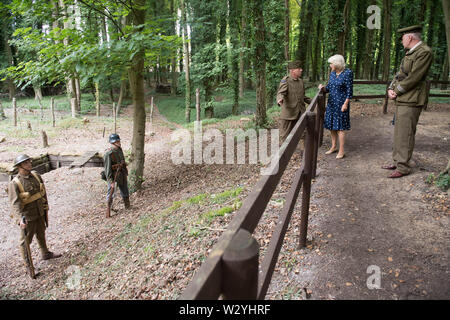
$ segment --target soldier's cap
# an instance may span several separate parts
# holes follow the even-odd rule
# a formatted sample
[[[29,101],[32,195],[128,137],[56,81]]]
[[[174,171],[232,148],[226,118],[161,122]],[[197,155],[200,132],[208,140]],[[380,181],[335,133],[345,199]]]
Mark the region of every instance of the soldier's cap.
[[[294,60],[296,61],[290,61],[288,64],[288,69],[297,69],[302,68],[302,65],[300,61],[298,60]]]
[[[420,25],[415,25],[411,26],[399,29],[398,28],[397,33],[401,34],[399,36],[399,40],[401,40],[404,34],[415,33],[421,33],[422,31],[422,26]]]

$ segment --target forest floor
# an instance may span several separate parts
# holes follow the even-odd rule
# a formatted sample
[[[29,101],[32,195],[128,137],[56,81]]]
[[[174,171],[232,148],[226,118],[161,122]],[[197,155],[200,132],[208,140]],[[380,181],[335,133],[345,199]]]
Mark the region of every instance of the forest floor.
[[[59,168],[43,175],[48,191],[50,210],[50,225],[46,232],[49,249],[64,254],[61,258],[48,261],[41,260],[35,239],[31,245],[38,276],[36,280],[28,279],[17,247],[19,231],[9,216],[9,206],[6,193],[0,191],[0,299],[176,299],[186,287],[259,178],[260,165],[175,165],[171,159],[171,134],[178,126],[161,117],[156,109],[153,125],[147,127],[145,167],[143,189],[131,195],[132,210],[125,210],[120,200],[115,200],[116,211],[110,219],[105,219],[105,202],[106,184],[100,178],[101,168]],[[317,178],[313,181],[307,247],[298,250],[299,221],[301,200],[297,203],[266,299],[450,299],[450,280],[448,266],[450,195],[426,181],[432,172],[435,176],[446,167],[449,157],[450,109],[448,105],[430,105],[428,111],[422,113],[417,130],[413,174],[399,179],[387,179],[388,172],[379,167],[391,161],[393,126],[388,123],[392,118],[392,104],[387,115],[383,115],[380,106],[356,103],[352,104],[352,130],[348,133],[345,158],[337,160],[334,155],[323,155],[329,146],[329,134],[325,130],[324,145],[319,149]],[[57,153],[65,152],[78,154],[88,150],[104,151],[107,147],[106,138],[113,125],[86,115],[88,121],[77,120],[49,135],[50,150]],[[297,149],[254,234],[261,247],[261,256],[267,246],[288,189],[302,157]],[[0,162],[10,162],[20,152],[36,155],[49,151],[41,148],[39,134],[25,138],[7,132],[5,141],[1,143]],[[130,147],[132,131],[131,108],[126,108],[117,125],[126,155]],[[380,289],[369,289],[366,282],[373,272],[370,266],[380,269]],[[4,190],[8,184],[1,182],[0,190]]]

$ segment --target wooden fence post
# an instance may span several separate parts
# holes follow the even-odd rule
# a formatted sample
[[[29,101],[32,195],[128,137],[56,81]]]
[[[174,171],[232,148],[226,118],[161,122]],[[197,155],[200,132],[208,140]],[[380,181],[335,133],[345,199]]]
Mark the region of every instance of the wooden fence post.
[[[386,87],[386,91],[384,104],[383,107],[383,114],[387,114],[387,110],[389,98],[388,93],[390,83],[388,83]]]
[[[321,146],[322,142],[321,140],[323,136],[323,125],[322,116],[324,105],[324,95],[322,91],[320,91],[317,101],[316,108],[315,130],[314,149],[313,161],[312,178],[315,178],[316,176],[317,161],[318,153],[319,146]]]
[[[200,97],[199,88],[197,88],[196,91],[196,121],[200,121],[201,110],[200,105]]]
[[[51,97],[50,104],[51,113],[52,121],[52,126],[55,127],[55,112],[54,99],[55,98]]]
[[[13,123],[16,128],[17,126],[17,105],[16,98],[14,98],[12,99],[13,109]]]
[[[427,110],[429,96],[430,96],[431,85],[431,81],[429,80],[427,80],[426,83],[426,95],[427,93],[426,99],[425,106],[424,104],[423,110]]]
[[[76,98],[71,98],[70,101],[72,116],[72,118],[75,118],[77,113],[76,108],[77,108],[76,103]]]
[[[47,148],[49,146],[48,143],[48,138],[46,132],[42,130],[41,132],[42,140],[43,148]]]
[[[258,243],[247,230],[239,229],[225,251],[222,258],[222,281],[223,285],[222,292],[226,300],[253,300],[257,298],[258,282],[259,247]]]
[[[115,105],[114,101],[112,105],[114,120],[114,133],[117,133],[117,117]]]
[[[301,217],[300,232],[300,236],[299,247],[302,248],[306,246],[308,221],[310,200],[311,185],[311,181],[313,168],[314,152],[315,126],[315,119],[316,115],[309,111],[306,115],[306,128],[305,149],[303,158],[304,160],[304,167],[305,179],[303,183],[302,200]]]

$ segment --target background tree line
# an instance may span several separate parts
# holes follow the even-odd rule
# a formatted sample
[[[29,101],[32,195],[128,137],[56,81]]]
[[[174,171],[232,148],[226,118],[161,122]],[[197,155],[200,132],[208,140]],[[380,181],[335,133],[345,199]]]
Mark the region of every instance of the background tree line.
[[[423,39],[434,50],[434,59],[429,78],[448,80],[449,70],[448,38],[449,28],[448,0],[165,0],[0,0],[1,40],[0,50],[1,92],[8,92],[10,99],[20,90],[32,88],[37,99],[55,86],[59,86],[74,101],[76,109],[80,109],[81,92],[90,92],[97,97],[106,93],[119,109],[125,97],[133,101],[134,123],[132,159],[136,185],[140,185],[144,158],[143,147],[144,143],[146,86],[185,97],[185,119],[190,122],[190,110],[194,105],[194,89],[200,88],[202,104],[206,117],[214,117],[214,92],[224,90],[233,96],[232,114],[240,114],[239,104],[245,90],[256,90],[255,122],[259,127],[266,124],[266,109],[273,105],[279,81],[286,73],[287,60],[302,60],[305,80],[311,82],[326,81],[329,71],[327,58],[337,53],[344,55],[348,65],[355,73],[355,78],[387,80],[393,77],[403,55],[403,48],[396,32],[399,28],[416,24],[424,25]],[[366,10],[371,4],[380,7],[380,29],[369,29],[366,24],[370,14]]]

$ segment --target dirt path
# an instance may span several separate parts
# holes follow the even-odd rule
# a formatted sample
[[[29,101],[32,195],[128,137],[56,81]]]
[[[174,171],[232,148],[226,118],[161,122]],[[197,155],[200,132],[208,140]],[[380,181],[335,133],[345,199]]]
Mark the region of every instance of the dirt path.
[[[329,133],[324,138],[324,145],[320,150],[317,178],[312,188],[312,202],[309,229],[310,246],[306,249],[296,250],[296,241],[290,241],[284,245],[286,254],[278,265],[279,271],[270,289],[272,298],[305,299],[450,299],[449,256],[450,235],[449,226],[450,203],[448,193],[426,184],[426,179],[431,172],[437,173],[445,168],[450,155],[450,129],[448,121],[450,113],[449,109],[438,112],[434,111],[424,112],[420,118],[413,158],[417,164],[413,174],[399,179],[386,179],[389,172],[379,167],[391,162],[393,127],[387,123],[392,119],[392,114],[370,117],[353,116],[352,129],[348,135],[345,158],[339,161],[332,155],[323,155],[329,147]],[[381,289],[369,289],[366,281],[375,272],[369,266],[379,267]],[[298,224],[295,220],[289,230],[297,232]]]
[[[267,298],[272,299],[449,299],[448,254],[449,239],[448,226],[448,195],[425,183],[428,173],[438,173],[447,162],[449,146],[448,108],[424,113],[420,119],[414,156],[417,165],[413,174],[398,180],[388,180],[380,166],[390,161],[393,127],[388,124],[393,114],[360,117],[358,109],[354,107],[346,157],[340,161],[331,156],[323,156],[329,137],[325,136],[325,144],[320,150],[317,178],[313,185],[309,231],[310,245],[307,249],[297,250],[300,201],[297,205]],[[5,193],[0,192],[0,298],[59,299],[174,299],[189,282],[205,255],[232,218],[232,213],[218,218],[203,231],[203,237],[191,237],[188,223],[170,231],[170,226],[195,217],[205,208],[197,205],[184,207],[162,220],[154,213],[166,210],[181,200],[201,194],[213,194],[242,185],[241,199],[251,190],[258,177],[259,168],[255,166],[175,166],[170,159],[170,135],[176,126],[169,123],[156,111],[153,126],[147,128],[145,181],[142,190],[132,195],[133,210],[125,211],[121,203],[115,204],[118,210],[112,219],[104,220],[104,203],[105,183],[99,179],[100,168],[69,169],[61,168],[44,175],[49,194],[51,214],[47,236],[50,249],[64,253],[62,258],[47,262],[39,259],[37,244],[33,242],[32,249],[37,267],[42,273],[36,281],[31,281],[24,275],[22,262],[17,249],[18,231],[9,217],[9,207]],[[280,209],[277,199],[282,197],[300,163],[300,154],[296,152],[256,234],[263,250]],[[63,146],[77,130],[76,148],[107,148],[106,139],[101,137],[104,125],[92,119],[83,130],[70,129],[52,142]],[[367,269],[371,264],[381,268],[381,290],[369,290],[366,285]],[[69,290],[66,282],[73,266],[82,268],[84,278],[81,290]],[[132,129],[128,117],[119,121],[119,130],[125,150],[129,148]],[[144,220],[149,223],[143,232],[132,233]],[[28,146],[36,144],[37,138],[26,142]],[[129,117],[130,110],[124,109],[125,115]],[[152,236],[161,233],[160,239]]]

